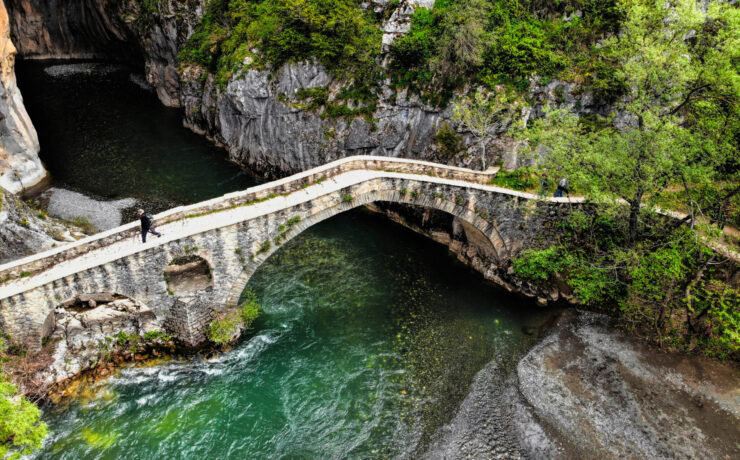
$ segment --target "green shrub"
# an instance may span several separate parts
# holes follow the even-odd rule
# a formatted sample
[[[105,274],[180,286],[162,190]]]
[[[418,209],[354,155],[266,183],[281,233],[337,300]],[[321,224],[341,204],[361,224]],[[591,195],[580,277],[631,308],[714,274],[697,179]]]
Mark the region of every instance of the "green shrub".
[[[512,261],[513,265],[514,273],[523,278],[532,281],[544,281],[549,279],[556,273],[561,271],[570,265],[570,259],[563,254],[563,247],[552,246],[541,250],[525,250],[517,257]]]
[[[351,203],[354,199],[352,195],[350,194],[345,194],[342,199],[342,202],[345,203]]]
[[[495,185],[516,190],[525,191],[532,191],[540,188],[545,177],[541,171],[526,167],[511,171],[499,171],[489,182],[490,185]]]
[[[261,307],[255,294],[251,290],[247,290],[242,301],[238,308],[223,313],[211,321],[207,335],[210,340],[218,345],[224,345],[230,342],[240,329],[246,329],[250,328],[254,320],[258,317]]]
[[[40,448],[48,432],[47,425],[41,421],[41,412],[36,405],[28,401],[25,396],[18,395],[17,387],[9,382],[4,376],[0,374],[0,459],[18,459],[23,455],[27,455]]]
[[[147,341],[164,341],[166,342],[172,340],[172,337],[161,331],[150,331],[144,334],[144,339]]]
[[[439,151],[442,156],[446,158],[450,158],[456,155],[465,149],[462,137],[455,132],[449,125],[445,123],[438,128],[433,138],[436,145],[440,147]]]
[[[119,346],[123,346],[127,344],[131,344],[133,345],[137,344],[140,340],[140,336],[135,334],[128,334],[120,330],[115,336],[116,341]]]
[[[257,252],[257,254],[259,254],[267,252],[271,249],[271,242],[268,240],[267,240],[263,242]]]
[[[224,345],[230,342],[232,339],[238,332],[241,325],[241,318],[239,310],[232,310],[222,314],[213,320],[211,321],[209,329],[207,333],[208,339],[218,345]]]
[[[87,217],[83,216],[78,216],[69,221],[73,225],[80,228],[83,233],[90,235],[95,234],[96,230],[95,226],[91,223]]]
[[[241,303],[239,309],[242,325],[245,329],[249,329],[254,321],[259,315],[262,306],[260,305],[256,295],[253,291],[247,290]]]

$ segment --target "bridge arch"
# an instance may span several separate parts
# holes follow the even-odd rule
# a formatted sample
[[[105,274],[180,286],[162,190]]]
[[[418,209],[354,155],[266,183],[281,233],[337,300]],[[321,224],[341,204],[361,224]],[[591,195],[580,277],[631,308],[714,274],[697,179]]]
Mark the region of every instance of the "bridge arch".
[[[137,223],[131,223],[62,247],[0,266],[0,330],[11,335],[13,341],[33,349],[39,348],[48,313],[62,300],[83,292],[115,292],[136,299],[151,308],[164,325],[186,343],[197,345],[206,339],[203,333],[219,310],[237,305],[242,290],[258,267],[285,243],[313,225],[338,214],[363,205],[380,202],[407,204],[440,211],[453,216],[485,246],[485,257],[500,269],[532,239],[532,233],[546,230],[548,222],[569,204],[565,198],[540,199],[530,194],[506,190],[489,184],[495,171],[479,172],[414,160],[353,156],[279,180],[203,202],[172,209],[156,217],[165,236],[142,244]],[[194,254],[205,260],[211,277],[176,293],[165,279],[165,271],[173,259]]]
[[[495,219],[490,216],[483,217],[476,211],[474,195],[464,196],[459,193],[453,196],[443,194],[439,192],[429,193],[428,183],[404,181],[401,187],[395,186],[369,189],[353,194],[353,190],[347,190],[334,205],[325,207],[320,211],[290,223],[285,229],[272,234],[269,239],[270,243],[268,248],[257,253],[232,284],[227,296],[220,304],[225,308],[231,308],[236,306],[245,287],[258,268],[287,242],[301,234],[305,230],[337,215],[365,205],[384,202],[412,205],[444,212],[461,220],[475,229],[489,241],[496,264],[509,256],[509,249],[497,226]]]
[[[172,295],[177,296],[191,295],[208,289],[213,287],[213,268],[207,259],[196,254],[190,254],[173,258],[164,269],[163,273],[168,292]]]

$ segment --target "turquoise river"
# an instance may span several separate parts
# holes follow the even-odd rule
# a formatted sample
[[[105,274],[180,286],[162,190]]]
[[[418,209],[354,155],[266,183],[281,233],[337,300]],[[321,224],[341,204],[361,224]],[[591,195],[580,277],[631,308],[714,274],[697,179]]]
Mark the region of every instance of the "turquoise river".
[[[142,367],[128,367],[90,388],[85,397],[73,398],[43,410],[51,433],[36,459],[106,459],[411,458],[421,456],[434,439],[438,429],[453,418],[476,373],[492,360],[506,370],[530,347],[535,337],[525,333],[545,322],[551,313],[499,290],[456,261],[445,248],[368,211],[356,210],[320,223],[285,245],[259,269],[246,287],[257,293],[264,310],[254,326],[231,350],[210,359],[200,357],[173,359]],[[110,160],[77,164],[84,181],[66,169],[65,155],[74,156],[74,151],[47,144],[67,142],[52,135],[71,136],[52,117],[41,124],[42,149],[56,184],[110,197],[137,196],[141,183],[127,178],[131,146],[110,127],[96,128],[94,122],[86,121],[87,132],[77,134],[105,147]],[[256,180],[238,171],[178,124],[170,121],[163,145],[182,152],[182,146],[192,141],[198,148],[164,173],[151,168],[140,178],[166,202],[193,202],[248,185]],[[87,93],[107,96],[92,100],[79,91],[79,110],[104,113],[100,100],[124,92],[114,111],[121,119],[158,111],[154,97],[127,106],[128,94],[143,92],[125,78],[86,78],[84,73],[65,79],[37,75],[20,80],[20,85],[57,85],[60,90],[88,86]],[[145,123],[124,135],[140,144],[149,136],[163,137]],[[42,100],[50,114],[61,111],[59,98]],[[196,172],[215,164],[200,182]],[[105,176],[106,163],[122,168]],[[116,185],[101,187],[101,174]],[[93,147],[87,155],[101,155]]]

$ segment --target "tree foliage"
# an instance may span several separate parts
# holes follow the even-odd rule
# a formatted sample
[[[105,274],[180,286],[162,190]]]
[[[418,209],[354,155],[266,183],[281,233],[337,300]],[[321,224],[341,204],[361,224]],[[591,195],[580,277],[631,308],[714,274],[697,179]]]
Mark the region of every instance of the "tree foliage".
[[[740,10],[724,2],[712,1],[703,6],[692,0],[621,0],[625,16],[620,33],[603,41],[601,53],[616,63],[615,76],[627,90],[615,104],[611,117],[589,124],[567,112],[552,110],[539,120],[514,126],[517,136],[528,143],[528,149],[549,176],[565,176],[596,205],[572,214],[561,228],[559,245],[523,253],[514,265],[520,276],[542,284],[555,271],[562,273],[576,298],[586,305],[615,312],[626,327],[661,344],[689,350],[698,349],[716,356],[739,356],[740,299],[736,287],[731,286],[732,263],[707,247],[707,241],[719,237],[719,230],[710,221],[727,219],[720,216],[738,191],[737,142],[740,137]],[[685,220],[659,217],[655,204],[667,203],[690,212]],[[714,187],[715,193],[697,194]]]
[[[486,143],[494,133],[494,129],[505,126],[513,121],[517,116],[522,104],[516,95],[501,88],[499,91],[489,91],[479,87],[471,96],[466,96],[455,102],[453,106],[453,113],[452,120],[459,124],[472,133],[478,139],[481,156],[481,166],[486,169]]]
[[[580,63],[589,67],[599,61],[590,58],[599,51],[590,46],[596,41],[617,30],[622,17],[615,0],[595,1],[538,2],[527,0],[437,0],[432,9],[418,8],[412,16],[411,29],[406,35],[395,40],[390,48],[392,76],[398,85],[424,90],[430,102],[441,103],[451,96],[451,90],[469,83],[483,84],[490,89],[501,83],[512,83],[521,89],[529,88],[529,76],[552,77]],[[609,82],[607,70],[596,72],[590,80],[611,91],[617,91]],[[581,16],[572,16],[576,9],[582,12]],[[567,21],[563,18],[567,12],[572,15]]]
[[[605,129],[587,130],[573,114],[554,111],[533,123],[520,135],[529,141],[530,151],[541,145],[548,149],[546,167],[560,175],[565,175],[591,198],[599,200],[623,200],[629,204],[630,239],[634,242],[638,240],[640,227],[639,219],[643,204],[654,204],[670,186],[680,186],[688,190],[689,186],[704,185],[718,180],[737,179],[737,140],[740,133],[740,80],[737,63],[740,58],[740,17],[737,9],[721,2],[710,2],[705,12],[692,0],[679,0],[670,6],[663,0],[623,0],[628,15],[620,34],[605,41],[604,51],[619,63],[619,78],[628,90]]]
[[[208,9],[180,55],[182,61],[201,64],[217,75],[219,83],[226,83],[233,73],[246,67],[245,60],[251,59],[254,65],[270,65],[277,69],[284,63],[314,58],[336,75],[355,81],[366,81],[373,77],[376,67],[375,60],[380,50],[381,32],[370,13],[361,9],[354,0],[267,0],[254,2],[246,0],[213,0],[208,3]]]
[[[0,459],[16,459],[41,447],[42,442],[48,431],[47,426],[41,420],[41,413],[37,406],[29,401],[23,396],[19,395],[17,387],[8,381],[0,368]],[[3,353],[6,347],[4,337],[0,336],[0,358],[4,357]]]

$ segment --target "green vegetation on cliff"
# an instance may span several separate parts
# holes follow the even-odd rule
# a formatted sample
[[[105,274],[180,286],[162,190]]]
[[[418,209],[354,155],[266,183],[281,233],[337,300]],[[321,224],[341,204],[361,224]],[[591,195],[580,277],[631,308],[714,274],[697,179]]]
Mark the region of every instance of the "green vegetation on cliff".
[[[399,4],[392,2],[379,15],[362,8],[357,0],[211,0],[203,17],[179,57],[182,62],[202,65],[215,75],[217,83],[224,86],[234,74],[249,66],[277,69],[284,64],[314,58],[326,67],[332,75],[354,83],[355,99],[369,101],[378,90],[383,76],[389,76],[396,86],[412,88],[433,104],[446,104],[454,90],[470,83],[490,86],[503,83],[527,90],[532,75],[545,79],[556,76],[579,81],[594,89],[597,99],[613,100],[623,89],[609,60],[600,54],[596,42],[618,30],[623,14],[616,0],[574,0],[560,1],[514,0],[437,0],[432,9],[418,7],[412,16],[411,30],[391,44],[388,69],[381,69],[381,24]]]
[[[224,85],[234,73],[245,67],[245,59],[252,59],[253,65],[260,67],[270,66],[277,68],[286,63],[314,58],[337,76],[350,80],[367,81],[376,70],[376,58],[379,52],[381,32],[370,13],[359,8],[355,0],[267,0],[254,2],[245,0],[211,0],[201,21],[179,56],[182,61],[200,64],[216,75],[217,82]]]
[[[623,15],[615,0],[580,0],[557,2],[526,0],[437,0],[432,11],[421,7],[414,12],[409,33],[395,41],[391,47],[391,68],[396,84],[421,89],[436,104],[451,96],[451,91],[470,83],[479,83],[491,88],[498,84],[507,83],[525,91],[530,86],[529,77],[536,75],[543,80],[556,76],[577,78],[598,89],[598,97],[615,98],[621,90],[620,85],[612,79],[613,69],[600,58],[598,48],[593,46],[599,39],[618,30]],[[574,15],[577,9],[582,15]]]
[[[625,0],[620,3],[627,14],[619,35],[603,41],[601,50],[617,64],[619,78],[628,89],[615,108],[620,111],[621,124],[609,118],[587,125],[570,113],[554,111],[515,130],[534,156],[543,147],[547,153],[537,166],[541,174],[553,178],[568,177],[572,185],[595,204],[582,212],[574,212],[562,226],[560,244],[523,254],[514,264],[516,273],[535,282],[553,282],[553,276],[560,274],[583,304],[614,311],[625,326],[661,344],[721,356],[740,356],[740,292],[733,277],[738,265],[707,245],[712,241],[714,248],[733,244],[720,238],[720,228],[737,216],[732,210],[740,191],[740,159],[737,154],[740,125],[740,9],[722,2],[709,2],[704,11],[694,0],[673,1],[669,8],[664,0]],[[667,219],[656,214],[656,204],[666,203],[689,212],[685,219]]]

